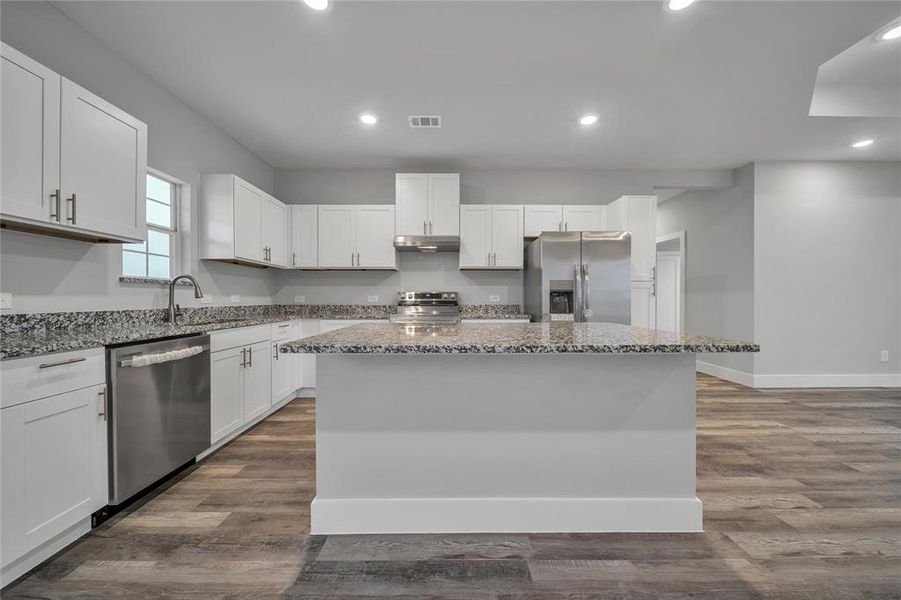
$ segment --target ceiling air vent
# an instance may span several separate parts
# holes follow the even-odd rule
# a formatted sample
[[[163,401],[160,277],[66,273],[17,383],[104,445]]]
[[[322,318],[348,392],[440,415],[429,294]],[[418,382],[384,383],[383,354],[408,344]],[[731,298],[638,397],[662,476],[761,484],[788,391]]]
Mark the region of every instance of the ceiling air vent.
[[[409,116],[410,128],[441,128],[441,116]]]

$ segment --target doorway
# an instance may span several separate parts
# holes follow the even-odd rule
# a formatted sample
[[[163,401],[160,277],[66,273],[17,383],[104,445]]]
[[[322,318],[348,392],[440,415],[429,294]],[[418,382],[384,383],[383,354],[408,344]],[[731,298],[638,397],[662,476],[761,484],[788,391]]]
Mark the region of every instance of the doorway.
[[[686,231],[681,231],[657,239],[656,294],[656,325],[658,330],[669,331],[683,334],[685,325],[685,275]]]

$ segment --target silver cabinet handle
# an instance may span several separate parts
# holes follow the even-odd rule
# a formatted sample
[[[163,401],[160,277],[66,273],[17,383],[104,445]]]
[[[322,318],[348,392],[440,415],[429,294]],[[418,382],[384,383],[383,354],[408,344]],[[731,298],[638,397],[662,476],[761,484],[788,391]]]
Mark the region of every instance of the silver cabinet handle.
[[[652,297],[656,297],[656,266],[651,266],[651,289],[650,294]]]
[[[104,421],[108,421],[107,412],[106,391],[106,387],[104,386],[99,390],[98,394],[100,398],[100,411],[97,416],[102,416]]]
[[[248,367],[252,367],[252,354],[253,348],[251,347],[247,349],[248,351],[248,361],[247,365]]]
[[[296,253],[292,252],[292,266],[296,266]]]
[[[76,208],[77,198],[74,192],[71,197],[66,200],[67,204],[71,201],[71,216],[67,216],[66,220],[72,224],[76,224]]]
[[[590,288],[589,267],[587,263],[582,263],[582,274],[583,282],[582,286],[583,308],[583,313],[586,317],[590,316],[590,306],[589,304]]]
[[[273,344],[274,353],[273,357],[275,360],[279,360],[279,345],[280,344],[277,343]]]
[[[242,358],[241,367],[245,369],[247,365],[246,360],[246,353],[247,349],[246,348],[242,348],[241,352]]]
[[[289,323],[286,323],[278,325],[278,328],[284,328],[289,327],[292,325]]]
[[[50,198],[54,200],[54,205],[51,210],[50,218],[58,223],[60,222],[60,190],[56,189],[51,195],[50,193]]]
[[[564,231],[568,231],[568,221],[565,221],[564,224]]]
[[[563,231],[563,222],[561,221],[559,222],[558,223],[558,231]]]
[[[582,322],[582,285],[581,268],[580,264],[576,263],[573,266],[574,287],[573,318],[574,322]]]
[[[359,267],[360,265],[360,255],[358,251],[356,254],[356,266]]]
[[[40,369],[53,368],[51,367],[63,366],[86,361],[86,357],[82,357],[80,358],[74,358],[66,360],[53,363],[48,363],[40,364],[39,367]]]
[[[433,225],[432,221],[429,221],[429,234],[430,236],[433,232]]]
[[[423,221],[423,235],[427,235],[427,221]]]

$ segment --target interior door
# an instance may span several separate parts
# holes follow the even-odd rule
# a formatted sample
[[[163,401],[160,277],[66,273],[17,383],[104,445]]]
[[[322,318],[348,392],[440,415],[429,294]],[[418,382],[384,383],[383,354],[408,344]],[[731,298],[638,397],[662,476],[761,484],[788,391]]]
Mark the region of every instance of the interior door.
[[[489,263],[491,250],[491,205],[460,205],[460,251],[459,256],[460,268],[476,268],[487,267]]]
[[[246,365],[244,369],[244,423],[248,422],[267,411],[271,406],[272,399],[271,384],[271,365],[270,342],[267,340],[248,347]]]
[[[291,253],[289,265],[296,268],[311,267],[318,267],[318,205],[293,205],[289,207],[291,220]]]
[[[263,246],[269,247],[269,264],[284,267],[288,265],[288,248],[287,241],[289,220],[287,206],[273,198],[267,196],[262,199],[261,224]]]
[[[263,192],[250,184],[236,177],[234,185],[234,257],[257,262],[264,262],[264,244],[262,240],[262,218],[264,198]]]
[[[346,205],[320,205],[318,214],[319,228],[318,250],[319,266],[325,268],[348,268],[353,266],[355,247],[355,207]]]
[[[602,220],[603,206],[564,206],[563,213],[564,229],[568,231],[599,231],[604,229]]]
[[[211,440],[213,444],[223,438],[243,424],[244,415],[243,396],[243,361],[242,348],[235,348],[211,353],[211,378],[210,382],[211,400]]]
[[[0,208],[5,215],[58,223],[62,218],[56,210],[55,194],[59,183],[60,76],[7,45],[2,43],[0,66],[0,124],[0,146],[3,150],[0,154]]]
[[[523,205],[494,205],[492,209],[491,222],[491,229],[493,260],[491,266],[498,268],[522,268],[524,255],[523,232]]]
[[[394,235],[406,236],[419,235],[426,235],[429,216],[429,175],[424,173],[397,173],[396,178],[395,202],[396,212],[396,220],[394,228]]]
[[[528,238],[538,237],[543,231],[561,231],[563,218],[562,213],[562,207],[558,205],[528,205],[524,207],[524,236]]]
[[[146,222],[145,217],[147,128],[145,124],[74,83],[63,78],[61,82],[60,177],[64,222],[81,229],[108,235],[118,239],[141,241],[146,238]]]
[[[357,207],[356,214],[356,240],[357,266],[367,268],[396,268],[396,251],[393,244],[393,228],[395,220],[395,207],[388,205],[362,205]]]
[[[455,236],[459,235],[460,177],[458,173],[428,174],[429,196],[429,235]]]

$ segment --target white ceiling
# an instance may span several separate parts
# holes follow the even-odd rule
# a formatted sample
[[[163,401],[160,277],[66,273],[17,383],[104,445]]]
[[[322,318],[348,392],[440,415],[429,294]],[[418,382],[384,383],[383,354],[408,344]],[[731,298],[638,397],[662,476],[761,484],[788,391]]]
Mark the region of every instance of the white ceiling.
[[[637,2],[410,2],[340,1],[327,13],[314,13],[298,0],[254,2],[159,2],[109,1],[55,2],[59,9],[276,168],[367,167],[402,168],[726,168],[757,160],[808,159],[901,159],[899,119],[808,117],[817,67],[900,15],[898,2],[829,1],[773,2],[700,2],[677,14],[666,9],[663,1]],[[444,121],[441,130],[410,130],[405,117],[416,114],[440,114]],[[602,120],[588,131],[575,124],[578,115],[598,111]],[[880,142],[861,152],[846,147],[854,139],[876,136]],[[368,129],[356,117],[365,109],[379,114],[382,122]]]

